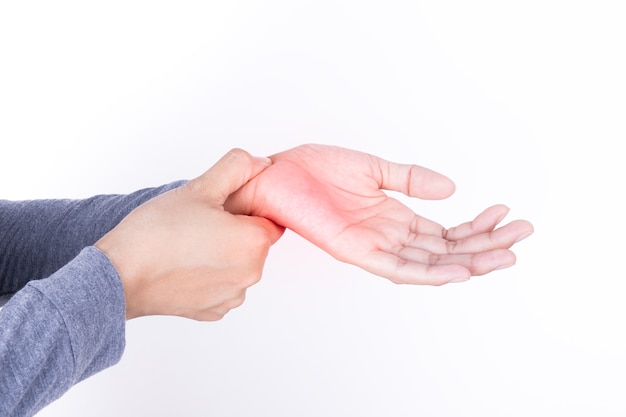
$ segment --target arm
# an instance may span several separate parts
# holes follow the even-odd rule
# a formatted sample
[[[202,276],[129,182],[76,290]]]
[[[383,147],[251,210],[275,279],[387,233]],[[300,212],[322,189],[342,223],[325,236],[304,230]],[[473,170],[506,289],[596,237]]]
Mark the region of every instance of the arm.
[[[443,199],[454,193],[454,183],[442,175],[419,166],[393,163],[371,155],[338,147],[318,145],[304,145],[272,156],[273,165],[229,198],[225,207],[232,212],[253,214],[266,217],[281,225],[291,229],[338,259],[358,266],[372,273],[388,278],[397,283],[428,284],[436,285],[467,280],[472,275],[479,275],[515,264],[515,256],[508,248],[533,232],[532,224],[519,219],[496,230],[496,226],[509,211],[505,206],[500,205],[489,208],[471,222],[449,229],[419,215],[398,201],[386,195],[383,190],[392,190],[423,199]]]
[[[124,348],[124,320],[147,315],[175,315],[200,320],[218,320],[231,309],[243,303],[246,289],[258,281],[270,246],[281,236],[283,229],[267,219],[229,214],[222,205],[228,196],[268,166],[268,162],[260,162],[239,149],[230,152],[201,176],[180,187],[162,194],[135,209],[92,247],[86,248],[72,261],[47,279],[30,282],[9,301],[0,313],[0,415],[30,415],[61,395],[75,383],[117,362]]]
[[[82,200],[50,200],[16,201],[0,200],[0,296],[14,293],[26,285],[28,281],[47,277],[77,256],[82,249],[93,244],[116,225],[129,213],[141,204],[158,195],[180,186],[184,182],[181,181],[155,188],[143,189],[127,195],[101,195]]]
[[[76,383],[101,370],[118,362],[124,349],[125,310],[123,290],[117,273],[107,258],[97,249],[91,247],[85,249],[72,261],[48,278],[30,282],[9,301],[0,312],[0,416],[30,416],[61,395]]]

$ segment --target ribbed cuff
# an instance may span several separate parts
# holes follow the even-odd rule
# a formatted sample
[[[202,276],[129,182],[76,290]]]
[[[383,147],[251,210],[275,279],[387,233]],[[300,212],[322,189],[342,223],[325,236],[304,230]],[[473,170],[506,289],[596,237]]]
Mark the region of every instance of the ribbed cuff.
[[[47,279],[28,283],[40,291],[54,304],[63,318],[69,335],[75,364],[73,378],[75,383],[101,370],[111,366],[119,361],[123,353],[125,345],[125,302],[123,288],[118,273],[107,257],[95,247],[87,247],[73,260]]]

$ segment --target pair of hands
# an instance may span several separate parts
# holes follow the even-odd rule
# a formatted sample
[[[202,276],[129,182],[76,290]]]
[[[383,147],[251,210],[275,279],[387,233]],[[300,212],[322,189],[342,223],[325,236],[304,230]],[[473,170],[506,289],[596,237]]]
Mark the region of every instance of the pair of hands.
[[[201,176],[176,189],[155,198],[136,209],[95,245],[109,257],[121,277],[127,302],[127,318],[156,314],[177,315],[200,320],[216,320],[243,302],[246,289],[260,279],[264,262],[270,247],[288,227],[341,261],[353,264],[396,283],[441,285],[450,282],[459,282],[515,264],[515,255],[508,249],[515,243],[533,232],[531,223],[519,220],[495,229],[509,210],[500,204],[487,209],[472,221],[449,229],[418,215],[397,200],[386,195],[382,190],[391,190],[422,199],[443,199],[454,193],[454,183],[442,175],[419,166],[392,163],[368,154],[342,148],[320,145],[304,145],[272,156],[271,160],[256,158],[239,149],[232,150]]]

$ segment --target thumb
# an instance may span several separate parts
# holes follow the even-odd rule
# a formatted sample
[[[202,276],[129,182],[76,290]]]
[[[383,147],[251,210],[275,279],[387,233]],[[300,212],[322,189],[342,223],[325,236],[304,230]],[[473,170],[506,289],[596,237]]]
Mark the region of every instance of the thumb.
[[[205,198],[209,198],[219,205],[223,205],[229,195],[235,192],[249,181],[271,165],[272,161],[268,158],[264,158],[254,157],[247,152],[241,149],[236,148],[231,150],[203,174],[188,183],[192,190],[199,193]]]
[[[455,185],[450,179],[443,175],[427,168],[416,165],[403,164],[393,163],[376,157],[375,161],[378,169],[373,172],[380,172],[380,178],[377,178],[380,188],[390,190],[401,192],[409,196],[432,200],[444,199],[453,194],[455,190]]]

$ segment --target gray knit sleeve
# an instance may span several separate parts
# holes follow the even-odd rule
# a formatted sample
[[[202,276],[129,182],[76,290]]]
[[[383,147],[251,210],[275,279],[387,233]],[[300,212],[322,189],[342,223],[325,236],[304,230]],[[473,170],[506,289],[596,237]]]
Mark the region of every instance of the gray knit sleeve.
[[[135,208],[152,198],[160,194],[182,185],[185,181],[179,181],[159,187],[143,189],[127,195],[98,195],[87,199],[79,200],[64,199],[48,200],[12,201],[0,200],[0,299],[16,292],[30,281],[47,277],[56,271],[76,256],[84,248],[92,245],[116,225]]]
[[[0,201],[0,297],[6,301],[12,293],[16,293],[0,311],[0,416],[30,416],[61,395],[76,383],[120,360],[124,348],[125,306],[123,289],[117,272],[106,256],[92,245],[134,209],[151,198],[182,185],[184,180],[160,187],[141,190],[128,195],[101,195],[83,200]]]
[[[30,416],[61,395],[73,385],[93,374],[118,362],[124,349],[125,313],[124,293],[119,276],[107,257],[95,247],[87,247],[69,263],[46,279],[30,282],[9,301],[0,311],[0,416]]]

